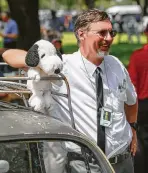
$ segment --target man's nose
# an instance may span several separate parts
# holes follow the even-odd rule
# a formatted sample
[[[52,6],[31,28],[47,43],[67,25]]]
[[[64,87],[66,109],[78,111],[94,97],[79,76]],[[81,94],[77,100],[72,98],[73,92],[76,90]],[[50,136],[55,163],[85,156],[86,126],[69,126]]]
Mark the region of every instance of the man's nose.
[[[109,41],[113,40],[113,38],[110,33],[109,30],[104,38],[104,40],[108,40]]]

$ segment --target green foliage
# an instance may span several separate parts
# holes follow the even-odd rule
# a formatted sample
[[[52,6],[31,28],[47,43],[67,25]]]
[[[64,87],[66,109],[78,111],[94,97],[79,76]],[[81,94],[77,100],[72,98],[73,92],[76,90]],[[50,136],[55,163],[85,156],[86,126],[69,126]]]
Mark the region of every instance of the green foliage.
[[[8,9],[8,4],[6,0],[0,0],[0,7],[2,11],[4,11]]]
[[[44,9],[48,9],[47,8],[56,10],[61,8],[64,9],[68,9],[69,10],[75,8],[73,7],[77,8],[77,4],[76,6],[77,2],[76,1],[68,0],[40,0],[40,8]]]
[[[75,9],[79,10],[86,9],[86,0],[40,0],[40,8],[44,8],[59,9]],[[95,7],[98,8],[106,9],[107,8],[114,5],[123,5],[132,4],[133,2],[136,3],[136,1],[134,0],[123,0],[120,2],[119,2],[115,0],[88,0],[90,1],[94,1],[95,3]],[[140,0],[142,1],[144,0]],[[56,7],[53,7],[54,6]]]
[[[142,47],[142,45],[137,43],[135,44],[122,43],[118,44],[113,44],[111,47],[110,54],[120,59],[120,60],[126,67],[129,63],[129,60],[130,56],[134,50],[138,49]]]
[[[122,43],[118,44],[113,44],[110,51],[110,54],[120,59],[121,62],[126,66],[128,65],[130,56],[133,51],[142,47],[142,45],[140,44],[133,44]],[[70,53],[72,53],[78,50],[78,46],[75,44],[69,44],[67,45],[63,45],[64,51],[65,54]]]
[[[46,9],[51,7],[51,3],[50,0],[40,0],[39,3],[40,8],[42,9]]]

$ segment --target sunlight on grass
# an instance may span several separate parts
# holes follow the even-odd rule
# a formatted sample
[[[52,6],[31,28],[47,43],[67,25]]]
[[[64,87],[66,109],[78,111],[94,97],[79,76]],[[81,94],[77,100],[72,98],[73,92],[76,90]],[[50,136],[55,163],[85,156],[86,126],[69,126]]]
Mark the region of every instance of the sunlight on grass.
[[[0,48],[3,48],[3,39],[4,38],[0,37]]]
[[[123,43],[128,43],[128,35],[126,34],[120,34],[122,44]],[[145,44],[146,43],[146,39],[145,35],[142,34],[140,38],[141,40],[141,44]],[[113,45],[114,44],[118,44],[119,34],[117,34],[115,38],[114,39]],[[137,39],[136,36],[133,36],[133,42],[136,43],[137,43]]]
[[[62,39],[63,45],[73,44],[77,44],[77,41],[73,32],[66,32],[64,33],[63,34],[63,38]]]
[[[75,36],[73,32],[65,32],[64,34],[63,32],[63,37],[62,42],[63,40],[63,45],[73,44],[77,44],[77,42]],[[127,34],[123,34],[119,37],[121,37],[121,42],[128,42],[128,38]],[[144,44],[146,43],[146,39],[145,35],[141,35],[141,43]],[[118,33],[114,40],[113,44],[117,44],[118,42],[119,35]],[[136,36],[133,36],[133,40],[135,44],[137,41]]]

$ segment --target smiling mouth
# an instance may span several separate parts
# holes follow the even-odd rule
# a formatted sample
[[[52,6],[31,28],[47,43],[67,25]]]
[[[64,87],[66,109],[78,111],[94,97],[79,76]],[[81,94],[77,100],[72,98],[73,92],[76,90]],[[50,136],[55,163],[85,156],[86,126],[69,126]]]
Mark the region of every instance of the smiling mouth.
[[[109,45],[101,45],[100,48],[100,50],[104,51],[108,51],[110,47]]]
[[[107,45],[102,45],[99,47],[108,47],[109,48],[111,46]]]

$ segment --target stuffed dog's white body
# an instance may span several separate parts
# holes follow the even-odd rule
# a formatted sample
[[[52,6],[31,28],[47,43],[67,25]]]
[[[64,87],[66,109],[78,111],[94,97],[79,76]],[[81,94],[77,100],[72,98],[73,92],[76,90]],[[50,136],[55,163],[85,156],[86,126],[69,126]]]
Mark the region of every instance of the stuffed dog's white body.
[[[60,70],[62,69],[62,61],[58,55],[57,56],[57,52],[54,46],[48,41],[44,40],[39,40],[41,41],[36,42],[33,46],[28,52],[27,56],[26,57],[26,61],[29,66],[33,66],[34,67],[30,67],[28,71],[28,77],[30,77],[34,79],[35,80],[28,80],[27,83],[27,87],[32,91],[32,95],[29,100],[29,105],[34,108],[35,111],[44,112],[42,113],[47,113],[46,109],[47,110],[48,110],[52,107],[53,101],[51,93],[52,85],[51,81],[49,80],[40,80],[40,78],[44,76],[44,77],[52,75],[56,75],[55,72],[57,69]]]
[[[34,110],[45,113],[45,109],[50,109],[53,102],[53,100],[51,94],[52,85],[50,81],[46,80],[39,80],[41,76],[46,76],[48,75],[41,70],[42,69],[34,68],[30,68],[28,71],[28,77],[34,78],[36,80],[28,80],[27,83],[27,87],[32,91],[32,95],[29,100],[29,105],[34,108]]]

